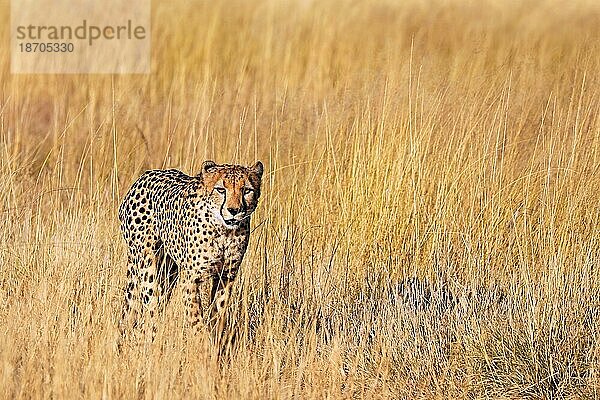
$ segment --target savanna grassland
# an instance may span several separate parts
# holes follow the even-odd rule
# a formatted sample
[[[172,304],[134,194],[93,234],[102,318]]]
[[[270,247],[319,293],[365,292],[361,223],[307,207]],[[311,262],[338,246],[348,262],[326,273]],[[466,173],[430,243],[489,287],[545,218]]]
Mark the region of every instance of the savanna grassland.
[[[599,398],[600,389],[600,5],[594,1],[390,1],[323,0],[187,1],[153,2],[151,75],[10,75],[9,24],[1,24],[0,81],[0,398],[8,398],[528,398]],[[130,185],[145,169],[173,167],[195,175],[204,159],[249,164],[260,158],[266,165],[261,203],[253,218],[253,234],[230,305],[221,357],[207,336],[187,336],[180,293],[176,292],[161,319],[155,342],[116,347],[125,276],[125,247],[119,232],[116,207]],[[433,286],[425,302],[412,301],[410,277]],[[0,2],[0,19],[9,21],[8,1]],[[442,299],[449,290],[453,293],[452,306]]]

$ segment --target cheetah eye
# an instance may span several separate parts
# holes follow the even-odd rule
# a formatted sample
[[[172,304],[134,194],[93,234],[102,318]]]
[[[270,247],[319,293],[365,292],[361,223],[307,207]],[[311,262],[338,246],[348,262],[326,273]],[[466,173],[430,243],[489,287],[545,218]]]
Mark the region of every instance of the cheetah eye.
[[[225,194],[226,193],[226,189],[221,187],[216,187],[215,189],[218,193],[223,194]]]
[[[243,188],[243,194],[246,195],[253,194],[254,192],[254,190],[249,188],[245,188],[244,190]]]

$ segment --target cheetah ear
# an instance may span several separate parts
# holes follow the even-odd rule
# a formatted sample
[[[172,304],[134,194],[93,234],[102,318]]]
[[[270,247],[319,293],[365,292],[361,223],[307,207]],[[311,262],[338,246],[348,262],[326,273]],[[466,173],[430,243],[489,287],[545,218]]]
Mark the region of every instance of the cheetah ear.
[[[263,174],[264,169],[263,165],[261,161],[256,162],[251,168],[250,166],[250,171],[254,173],[258,176],[259,179],[261,179]]]
[[[206,173],[209,172],[210,169],[217,166],[217,165],[214,161],[208,160],[206,161],[204,161],[202,165],[201,170],[202,173]]]

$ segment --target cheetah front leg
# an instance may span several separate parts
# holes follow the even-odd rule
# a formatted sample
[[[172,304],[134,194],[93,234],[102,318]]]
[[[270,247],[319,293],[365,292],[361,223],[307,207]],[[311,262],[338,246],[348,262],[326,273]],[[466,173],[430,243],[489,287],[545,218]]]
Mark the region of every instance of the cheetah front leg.
[[[194,333],[198,333],[204,329],[204,321],[210,302],[210,296],[211,292],[210,288],[211,278],[209,271],[210,265],[193,268],[187,268],[183,276],[183,296],[186,318]]]
[[[234,281],[238,273],[241,262],[241,259],[234,259],[227,263],[221,269],[218,275],[214,275],[212,279],[212,285],[209,315],[210,316],[209,325],[214,332],[220,335],[224,327],[224,314],[230,298]]]
[[[216,313],[221,313],[226,308],[230,295],[233,283],[238,273],[241,261],[235,261],[227,267],[216,276],[213,277],[213,287],[211,301]]]

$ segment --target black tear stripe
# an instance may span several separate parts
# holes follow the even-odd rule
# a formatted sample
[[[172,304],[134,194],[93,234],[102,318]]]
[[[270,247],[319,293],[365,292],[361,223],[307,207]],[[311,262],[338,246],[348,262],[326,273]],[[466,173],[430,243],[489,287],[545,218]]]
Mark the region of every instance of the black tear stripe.
[[[225,219],[223,213],[223,208],[224,208],[227,201],[226,192],[224,195],[224,199],[222,204],[220,208],[220,213],[222,218],[223,216],[223,219]]]
[[[223,215],[222,210],[223,212],[223,207],[224,207],[227,201],[227,192],[225,189],[225,193],[223,195],[223,201],[220,207],[220,212],[221,216]],[[214,188],[213,191],[215,190]]]

